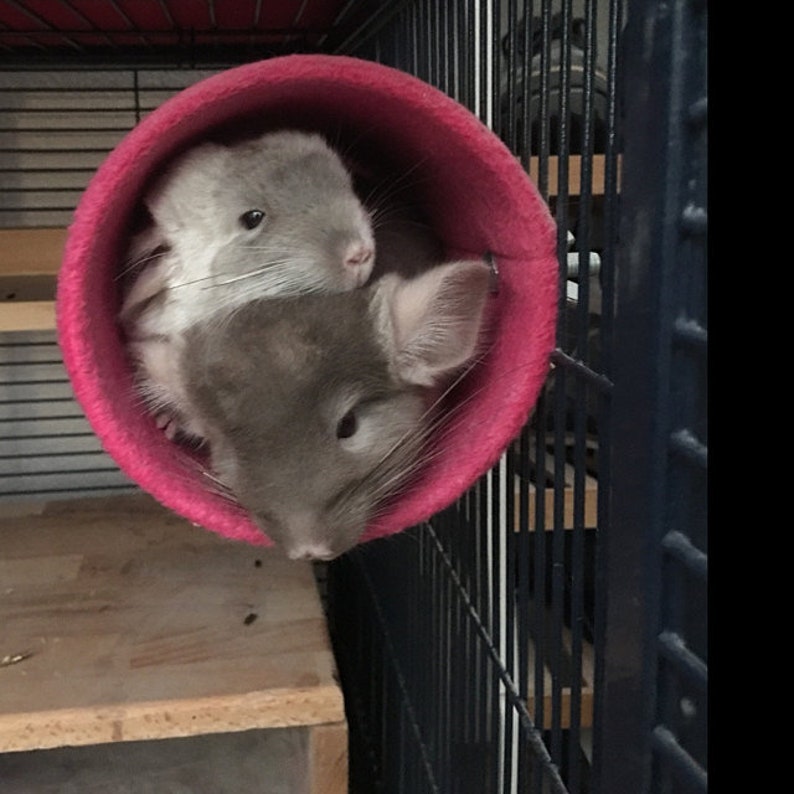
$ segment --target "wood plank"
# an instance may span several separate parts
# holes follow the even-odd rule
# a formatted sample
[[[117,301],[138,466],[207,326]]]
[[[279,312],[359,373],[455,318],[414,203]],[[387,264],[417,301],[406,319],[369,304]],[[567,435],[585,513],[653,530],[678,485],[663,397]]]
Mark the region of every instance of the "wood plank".
[[[594,694],[594,667],[593,646],[583,639],[581,660],[580,713],[579,725],[583,728],[593,726]],[[543,710],[543,730],[552,729],[553,703],[552,689],[554,678],[548,667],[544,665],[542,690]],[[534,642],[530,638],[528,653],[528,691],[527,706],[530,716],[535,717],[536,702],[535,673],[537,660]],[[570,682],[562,682],[560,702],[560,724],[562,729],[571,728],[572,696]],[[562,643],[565,654],[571,655],[571,636],[569,628],[562,628]]]
[[[94,510],[39,510],[37,514],[4,518],[0,526],[0,657],[23,658],[0,669],[0,751],[174,737],[275,727],[343,722],[344,706],[310,563],[287,561],[279,551],[227,541],[193,526],[155,504],[145,494],[107,499]]]
[[[57,277],[53,275],[27,275],[18,274],[14,275],[0,275],[0,302],[15,301],[13,302],[54,300],[57,287]]]
[[[591,195],[598,196],[605,195],[606,189],[606,156],[602,154],[597,154],[592,156],[592,176],[590,189]],[[568,155],[568,169],[567,192],[569,196],[577,196],[581,194],[582,188],[582,155]],[[548,158],[548,197],[558,196],[560,191],[559,168],[559,157],[555,155]],[[530,159],[529,170],[530,177],[537,186],[540,174],[540,158],[536,156]],[[619,187],[621,175],[621,160],[620,156],[617,160],[617,182]]]
[[[308,794],[348,794],[348,735],[346,722],[334,723],[336,724],[315,726],[309,729],[308,766]]]
[[[574,487],[577,482],[577,468],[566,459],[559,468],[554,450],[558,441],[553,434],[548,437],[544,448],[542,472],[537,471],[539,457],[534,436],[530,441],[528,453],[527,471],[516,473],[514,484],[514,495],[516,510],[513,528],[518,532],[521,527],[521,490],[526,487],[527,511],[529,531],[535,531],[538,494],[538,479],[556,485],[547,485],[543,490],[543,528],[547,531],[554,530],[555,514],[555,496],[559,488],[563,488],[563,525],[565,529],[572,529],[574,525],[575,492]],[[584,461],[586,468],[578,474],[583,480],[583,503],[580,507],[584,527],[593,528],[597,526],[598,516],[598,479],[590,470],[596,466],[595,460]],[[587,454],[594,457],[597,453],[597,441],[589,437],[585,441]],[[569,450],[577,442],[573,434],[567,434],[562,441],[565,449]],[[519,454],[517,446],[514,451]]]
[[[585,475],[585,481],[583,507],[583,526],[587,528],[593,528],[597,526],[598,520],[598,481],[590,475]],[[548,531],[554,530],[555,520],[555,487],[546,487],[544,491],[543,518],[543,530]],[[563,502],[563,527],[569,530],[574,527],[574,518],[575,498],[573,485],[566,483],[564,487]],[[528,483],[527,513],[530,533],[536,530],[536,514],[538,494],[536,484]],[[521,527],[521,516],[519,510],[521,485],[517,477],[514,492],[516,509],[514,521],[514,531],[519,531]]]
[[[0,302],[0,332],[29,331],[54,330],[56,326],[55,301],[24,301],[19,303],[9,302]]]
[[[22,229],[0,229],[0,276],[21,274],[26,275],[47,275],[54,276],[59,271],[68,229],[62,228],[24,228]]]

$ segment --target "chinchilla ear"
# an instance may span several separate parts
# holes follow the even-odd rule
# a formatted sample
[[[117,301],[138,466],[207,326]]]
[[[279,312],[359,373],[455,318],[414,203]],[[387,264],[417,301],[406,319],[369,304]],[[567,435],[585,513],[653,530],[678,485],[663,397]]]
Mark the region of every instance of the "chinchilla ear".
[[[432,386],[445,376],[465,365],[477,352],[489,284],[489,268],[481,261],[455,261],[434,268],[408,280],[395,276],[384,277],[384,308],[388,313],[391,348],[395,366],[401,378],[408,383],[425,386]]]
[[[187,225],[197,228],[197,220],[202,218],[211,221],[217,212],[217,187],[226,172],[229,151],[226,147],[211,143],[205,143],[193,149],[174,162],[154,185],[147,195],[145,202],[156,226],[168,244],[175,244],[172,235]]]

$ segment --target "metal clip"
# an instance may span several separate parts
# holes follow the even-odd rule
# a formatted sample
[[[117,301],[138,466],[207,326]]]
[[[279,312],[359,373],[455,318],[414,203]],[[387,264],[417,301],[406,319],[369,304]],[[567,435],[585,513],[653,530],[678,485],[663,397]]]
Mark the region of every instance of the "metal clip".
[[[499,271],[494,257],[491,251],[486,251],[482,258],[490,268],[489,291],[492,294],[498,294],[499,290]]]

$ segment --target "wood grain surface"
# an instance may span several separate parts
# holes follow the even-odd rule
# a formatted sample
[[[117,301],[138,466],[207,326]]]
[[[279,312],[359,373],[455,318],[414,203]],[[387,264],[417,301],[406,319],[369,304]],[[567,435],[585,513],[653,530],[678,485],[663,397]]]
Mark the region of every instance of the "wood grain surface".
[[[0,518],[0,660],[7,662],[0,667],[0,751],[184,736],[271,727],[339,723],[345,717],[322,611],[310,563],[288,561],[279,552],[224,540],[169,513],[144,496],[136,495],[35,510],[28,514]]]

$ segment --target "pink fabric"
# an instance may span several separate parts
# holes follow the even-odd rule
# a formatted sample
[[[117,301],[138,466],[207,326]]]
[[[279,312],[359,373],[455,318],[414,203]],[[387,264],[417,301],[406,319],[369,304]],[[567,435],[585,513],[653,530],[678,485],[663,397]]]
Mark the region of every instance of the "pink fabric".
[[[75,393],[98,437],[123,471],[162,503],[193,522],[221,535],[255,544],[271,544],[241,510],[212,492],[194,457],[166,439],[143,410],[132,388],[132,375],[115,318],[119,302],[117,271],[133,213],[148,182],[170,158],[203,136],[249,128],[310,127],[325,132],[332,141],[340,129],[356,132],[407,163],[420,163],[423,176],[418,188],[450,256],[478,257],[486,250],[494,251],[500,270],[500,292],[489,300],[490,347],[487,357],[456,395],[457,421],[440,442],[440,452],[418,482],[392,505],[387,514],[367,530],[366,539],[387,535],[426,519],[455,500],[493,464],[527,419],[545,378],[554,341],[557,294],[556,234],[549,211],[515,157],[473,114],[438,90],[404,73],[374,63],[340,56],[295,55],[249,64],[206,79],[167,101],[130,132],[100,167],[83,195],[70,229],[58,286],[57,314],[60,344]]]

